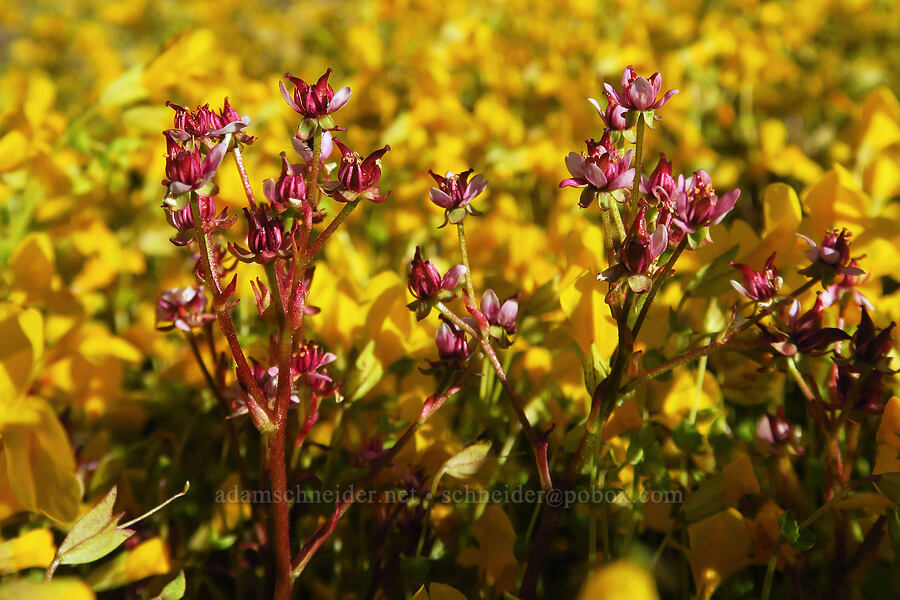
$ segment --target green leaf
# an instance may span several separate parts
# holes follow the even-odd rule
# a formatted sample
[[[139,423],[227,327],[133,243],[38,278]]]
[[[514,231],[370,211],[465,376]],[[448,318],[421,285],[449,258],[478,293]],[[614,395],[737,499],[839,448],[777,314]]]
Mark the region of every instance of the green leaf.
[[[779,520],[779,524],[781,532],[792,548],[801,551],[806,551],[813,547],[815,543],[815,536],[809,528],[800,529],[796,520],[789,512],[784,512]]]
[[[693,424],[686,421],[681,421],[672,432],[672,441],[682,450],[689,453],[695,452],[701,447],[703,440],[702,436]]]
[[[877,481],[876,486],[886,497],[896,504],[900,504],[900,473],[895,472],[893,473],[885,473]]]
[[[729,265],[729,261],[733,261],[739,249],[739,245],[734,245],[725,252],[702,267],[692,279],[686,288],[688,293],[694,297],[705,298],[717,297],[731,289],[729,282],[733,277],[735,272],[733,268]]]
[[[60,564],[81,564],[91,562],[104,556],[119,546],[134,533],[131,529],[117,530],[118,523],[124,513],[113,516],[112,511],[115,504],[118,488],[114,486],[99,503],[78,519],[58,549],[56,557]]]
[[[184,571],[182,569],[176,578],[166,585],[158,596],[153,600],[179,600],[184,596],[186,589],[186,583]]]
[[[644,447],[639,437],[633,436],[628,447],[626,454],[626,463],[633,465],[640,463],[644,456]]]
[[[485,462],[491,445],[490,441],[476,443],[466,448],[449,459],[444,465],[442,469],[443,472],[457,479],[462,479],[474,476],[481,469]]]

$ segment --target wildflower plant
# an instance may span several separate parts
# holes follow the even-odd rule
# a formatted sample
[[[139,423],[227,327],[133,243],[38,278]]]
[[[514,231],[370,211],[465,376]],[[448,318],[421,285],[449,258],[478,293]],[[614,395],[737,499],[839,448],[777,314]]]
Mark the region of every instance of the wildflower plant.
[[[281,174],[263,181],[264,200],[258,201],[243,162],[243,151],[256,140],[246,132],[252,122],[228,105],[218,114],[203,105],[193,112],[176,105],[174,127],[166,132],[165,217],[176,232],[171,243],[194,251],[197,285],[166,291],[158,302],[158,328],[182,331],[220,407],[243,486],[251,484],[236,421],[247,416],[264,446],[259,482],[267,481],[275,498],[269,515],[257,509],[259,541],[271,547],[275,598],[289,598],[295,583],[362,491],[390,464],[417,431],[450,399],[490,372],[499,383],[512,419],[530,447],[533,480],[547,498],[533,518],[533,531],[523,546],[519,598],[535,598],[568,505],[554,500],[584,487],[595,488],[629,468],[632,482],[630,515],[603,525],[606,558],[629,553],[643,509],[636,499],[640,490],[686,494],[684,502],[670,511],[668,530],[653,560],[667,552],[667,542],[729,509],[728,494],[715,491],[732,483],[683,467],[681,478],[673,478],[658,440],[667,438],[685,453],[699,452],[703,442],[696,403],[688,418],[669,429],[646,418],[652,382],[699,361],[699,382],[716,373],[718,356],[736,351],[756,363],[760,372],[786,373],[802,393],[804,407],[765,412],[753,425],[758,441],[777,455],[809,456],[810,448],[822,448],[824,506],[866,482],[882,483],[880,474],[854,480],[848,458],[855,450],[850,432],[865,415],[884,410],[884,379],[893,375],[888,356],[893,325],[876,331],[865,305],[857,329],[847,326],[845,314],[865,273],[852,253],[848,230],[827,232],[821,246],[806,237],[808,265],[790,265],[808,280],[788,294],[773,252],[759,271],[725,252],[693,276],[683,294],[735,274],[730,284],[738,294],[728,314],[707,324],[701,334],[681,329],[680,338],[650,348],[642,338],[662,289],[683,282],[680,259],[715,243],[711,232],[735,209],[741,190],[718,192],[707,170],[676,174],[664,152],[652,172],[644,173],[645,130],[664,117],[663,107],[679,90],[661,93],[661,76],[638,77],[630,66],[623,73],[621,91],[606,83],[607,108],[591,98],[605,127],[598,143],[589,138],[585,153],[571,152],[564,161],[570,175],[558,187],[580,187],[579,209],[599,214],[607,267],[595,276],[615,325],[616,343],[612,356],[594,356],[584,367],[590,406],[586,418],[559,438],[544,411],[533,410],[509,369],[523,315],[519,292],[501,302],[494,289],[477,290],[466,235],[484,213],[471,205],[488,188],[483,174],[428,171],[438,186],[427,191],[429,201],[444,211],[442,228],[455,224],[459,263],[441,273],[418,246],[407,268],[408,307],[422,324],[435,312],[434,345],[437,358],[419,369],[436,377],[436,392],[424,400],[417,419],[388,446],[375,436],[363,453],[370,468],[351,496],[335,504],[332,514],[311,531],[298,532],[296,513],[304,509],[287,502],[288,480],[327,402],[341,402],[344,384],[355,386],[359,373],[334,370],[340,359],[316,341],[305,317],[316,313],[313,272],[324,247],[363,199],[380,205],[391,193],[381,189],[382,160],[391,147],[386,145],[363,157],[349,147],[337,112],[350,98],[349,87],[335,92],[328,83],[330,69],[313,85],[286,75],[294,91],[279,83],[283,98],[303,118],[290,140],[300,163],[280,152]],[[249,282],[268,345],[252,354],[239,337],[232,313],[241,300],[229,253],[236,261],[258,265],[266,276]],[[216,211],[216,174],[231,157],[246,194],[243,241],[233,241],[236,218]],[[798,525],[789,512],[783,512],[763,585],[763,597],[769,596],[783,542],[804,553],[814,546],[810,526],[821,510]],[[413,490],[437,492],[444,472],[463,477],[477,473],[492,445],[476,443],[446,463],[439,473],[410,472]],[[627,404],[643,424],[631,437],[624,462],[605,448],[602,432]],[[433,506],[427,502],[407,514],[419,540],[415,553],[406,557],[409,570],[427,566],[428,517]],[[202,339],[213,340],[213,321],[225,339],[231,356],[204,355]],[[712,461],[734,458],[735,447],[722,420],[723,441],[712,448]],[[706,598],[720,582],[694,577],[698,593]],[[790,418],[806,411],[814,431],[805,431]],[[330,219],[323,198],[331,197],[341,209]],[[801,305],[820,284],[813,306],[804,312]],[[677,310],[669,314],[670,327],[681,319]],[[228,362],[234,362],[233,383],[229,384]]]
[[[826,1],[762,5],[756,19],[725,4],[623,2],[612,17],[602,3],[433,3],[412,14],[377,0],[363,0],[351,11],[299,3],[253,7],[212,3],[14,2],[5,11],[0,89],[0,597],[103,598],[283,597],[466,598],[847,598],[897,594],[899,433],[896,320],[900,319],[900,149],[899,70],[891,68],[900,3]],[[279,499],[278,438],[283,409],[285,502]]]

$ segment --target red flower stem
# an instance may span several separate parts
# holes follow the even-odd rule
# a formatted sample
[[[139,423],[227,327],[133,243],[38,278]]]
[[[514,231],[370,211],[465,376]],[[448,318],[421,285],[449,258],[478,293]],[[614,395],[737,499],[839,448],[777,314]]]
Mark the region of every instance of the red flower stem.
[[[322,524],[307,540],[300,552],[294,559],[292,565],[291,577],[295,579],[301,574],[313,556],[333,532],[338,522],[354,502],[362,496],[364,491],[412,438],[416,432],[437,410],[424,414],[409,426],[391,448],[375,461],[369,472],[352,487],[355,492],[351,497],[336,505],[334,512],[329,520]],[[434,404],[438,406],[442,405],[445,399],[456,391],[456,386],[460,384],[465,377],[470,374],[478,361],[472,359],[466,369],[459,371],[456,377],[442,397],[436,398]]]
[[[244,165],[240,148],[238,144],[236,143],[233,149],[233,157],[242,182],[245,193],[251,206],[255,206],[255,198]]]
[[[276,431],[268,436],[267,459],[273,496],[273,508],[274,550],[276,567],[274,600],[290,600],[293,583],[291,572],[290,530],[289,509],[286,496],[285,438],[286,428],[282,419]]]
[[[272,417],[266,405],[265,397],[254,377],[245,357],[230,316],[229,308],[222,300],[222,288],[218,273],[218,266],[210,245],[199,210],[199,198],[192,191],[190,201],[191,210],[195,225],[195,239],[199,247],[205,284],[215,294],[213,303],[219,324],[229,346],[236,365],[236,374],[241,385],[249,394],[248,402],[250,411],[254,418],[254,423],[257,428],[265,428],[266,424],[259,421],[261,417],[270,422]]]
[[[268,448],[268,463],[271,476],[271,486],[275,502],[273,507],[276,567],[275,600],[289,600],[294,580],[291,574],[290,523],[289,506],[287,501],[286,454],[287,413],[289,408],[293,381],[291,370],[294,345],[297,337],[306,337],[302,334],[305,294],[299,309],[299,321],[293,330],[289,312],[295,307],[287,308],[281,298],[278,304],[280,309],[279,330],[279,370],[276,397],[276,429]],[[299,259],[301,266],[292,265],[287,297],[290,304],[305,277],[309,262],[306,251],[310,232],[313,207],[305,210],[303,225],[300,229],[300,240],[292,239],[295,260]],[[318,128],[314,131],[313,160],[310,175],[315,197],[313,206],[317,206],[320,195],[318,179],[321,136]],[[270,276],[276,286],[279,278]],[[277,291],[280,297],[280,286]]]

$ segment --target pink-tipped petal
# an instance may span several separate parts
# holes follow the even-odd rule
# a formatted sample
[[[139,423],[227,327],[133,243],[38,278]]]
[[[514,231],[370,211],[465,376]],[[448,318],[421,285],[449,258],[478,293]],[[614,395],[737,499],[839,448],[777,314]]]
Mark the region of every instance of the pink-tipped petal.
[[[676,89],[668,90],[665,95],[660,99],[654,103],[653,108],[659,108],[666,104],[674,95],[678,94],[680,90]]]
[[[510,329],[515,325],[518,312],[518,302],[514,299],[509,299],[503,303],[497,316],[497,323],[506,329]]]
[[[623,97],[619,93],[612,85],[608,83],[604,83],[604,88],[609,97],[617,104],[622,105],[626,104]]]
[[[468,183],[465,195],[466,199],[471,199],[477,196],[486,188],[487,184],[482,174],[478,174]]]
[[[439,207],[447,209],[453,205],[453,199],[446,193],[436,188],[431,188],[429,191],[430,200]]]
[[[585,180],[580,178],[568,178],[561,181],[559,185],[560,188],[569,187],[580,187],[586,184]]]
[[[819,253],[824,262],[831,264],[836,263],[840,259],[841,253],[837,250],[833,248],[825,247],[819,248]]]
[[[332,113],[343,107],[349,100],[351,95],[351,90],[349,86],[345,86],[336,92],[329,103],[327,110],[327,113]]]
[[[205,157],[201,166],[201,170],[204,174],[204,177],[210,176],[215,173],[227,152],[230,138],[226,137],[227,138],[215,146]]]
[[[735,205],[740,193],[740,189],[735,189],[728,193],[724,196],[719,198],[717,208],[717,217],[713,220],[711,224],[717,224],[721,222],[727,214]]]
[[[642,77],[638,77],[634,81],[631,87],[628,91],[628,96],[632,104],[636,109],[643,110],[650,108],[653,104],[655,100],[655,95],[653,87],[647,79]]]
[[[734,280],[730,280],[730,283],[735,290],[742,296],[749,299],[753,299],[752,298],[749,293],[741,284]]]
[[[283,81],[279,81],[279,86],[281,94],[288,105],[295,111],[299,113],[302,112],[299,106],[295,102],[284,85]]]
[[[600,115],[602,118],[604,115],[604,111],[600,106],[597,100],[593,98],[588,98],[588,100],[594,107]]]
[[[187,192],[192,189],[190,185],[180,182],[171,182],[168,186],[169,194],[173,196],[178,196]]]
[[[796,235],[804,240],[811,249],[816,249],[817,245],[813,240],[806,236],[798,233]]]
[[[632,168],[627,170],[622,173],[611,182],[608,183],[608,189],[611,190],[623,189],[631,186],[633,182],[635,174],[635,169]]]
[[[653,89],[654,93],[654,99],[661,89],[661,76],[659,72],[655,72],[650,78],[649,81]]]
[[[263,188],[264,194],[267,199],[270,203],[275,204],[275,183],[274,179],[269,178],[263,181]]]
[[[576,178],[583,178],[585,174],[585,167],[586,161],[581,155],[575,152],[570,152],[565,158],[565,164],[571,175]]]
[[[441,288],[448,291],[455,289],[463,275],[467,274],[467,269],[463,264],[458,264],[447,271],[444,276],[441,283]]]
[[[592,186],[598,189],[604,189],[607,185],[607,179],[601,168],[593,163],[587,162],[584,167],[585,177]]]
[[[666,249],[668,245],[668,234],[666,226],[659,226],[650,237],[650,249],[652,257],[655,258],[661,255]]]
[[[499,300],[496,294],[492,289],[488,289],[484,293],[481,300],[481,310],[485,317],[490,321],[495,321],[500,310],[500,305]]]

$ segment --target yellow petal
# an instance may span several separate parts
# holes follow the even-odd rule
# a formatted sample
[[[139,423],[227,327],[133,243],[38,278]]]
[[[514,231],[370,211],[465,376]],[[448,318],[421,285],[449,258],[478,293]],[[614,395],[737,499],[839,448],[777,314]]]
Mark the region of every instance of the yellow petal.
[[[0,585],[0,600],[95,600],[95,596],[92,590],[82,581],[72,578],[56,578],[50,582],[40,582],[23,579],[6,581]]]
[[[11,573],[25,568],[36,567],[46,568],[50,565],[56,552],[52,532],[48,529],[34,529],[12,540],[0,544],[0,573]]]
[[[460,592],[451,586],[446,584],[438,583],[429,583],[427,590],[425,585],[421,586],[411,600],[466,600],[466,597]]]
[[[623,559],[604,566],[589,575],[578,596],[578,600],[658,600],[659,597],[654,579],[648,571],[632,561]]]
[[[55,267],[55,253],[50,237],[45,233],[29,233],[18,245],[10,258],[10,266],[13,276],[13,287],[26,292],[33,297],[49,288],[53,278]]]
[[[0,425],[4,419],[4,414],[9,407],[4,405],[24,393],[31,381],[34,366],[43,352],[44,343],[43,334],[43,321],[40,313],[34,309],[23,309],[10,303],[0,303],[0,339],[4,340],[0,346],[0,395],[4,400],[0,405]]]
[[[692,571],[696,587],[700,592],[700,598],[709,598],[718,586],[749,563],[749,554],[752,547],[751,538],[744,520],[740,513],[733,508],[716,514],[688,527],[690,546],[687,555]]]
[[[729,504],[733,504],[741,497],[747,494],[760,494],[760,486],[755,474],[752,463],[747,455],[743,454],[725,466],[722,471],[723,477],[723,488],[726,495],[726,499]]]
[[[37,412],[39,419],[37,423],[7,425],[3,431],[3,456],[10,485],[20,503],[29,511],[42,513],[54,520],[61,522],[71,522],[78,516],[79,502],[82,492],[80,483],[75,474],[75,461],[68,437],[49,404],[40,399],[31,398],[31,408]]]
[[[471,530],[478,543],[478,548],[467,548],[460,552],[457,562],[464,566],[477,566],[479,573],[489,585],[494,587],[499,592],[511,590],[515,588],[517,563],[513,553],[513,548],[516,536],[510,520],[501,507],[495,504],[490,504],[480,518],[472,525]]]
[[[25,135],[19,130],[13,130],[0,137],[0,173],[11,170],[19,166],[29,156],[29,142]]]

